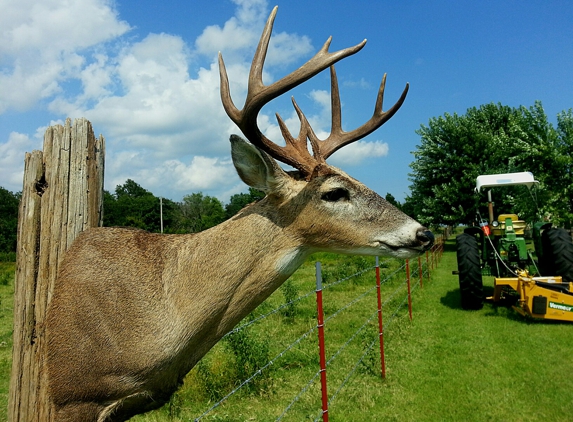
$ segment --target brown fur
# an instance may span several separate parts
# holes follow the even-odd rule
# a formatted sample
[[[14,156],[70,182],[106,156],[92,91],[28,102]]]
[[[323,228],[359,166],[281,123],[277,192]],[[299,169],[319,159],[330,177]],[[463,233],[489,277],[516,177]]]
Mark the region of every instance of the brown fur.
[[[366,187],[333,167],[309,182],[297,180],[283,172],[273,160],[246,142],[233,139],[233,156],[240,175],[252,185],[266,190],[267,196],[263,200],[244,209],[232,219],[201,233],[186,235],[160,235],[137,230],[114,228],[90,229],[79,236],[67,253],[61,268],[47,317],[48,358],[47,363],[51,396],[56,406],[58,421],[120,421],[160,406],[166,402],[188,372],[216,342],[284,282],[310,253],[317,251],[413,256],[432,244],[426,230]],[[349,199],[333,202],[322,199],[325,192],[344,188],[349,192]],[[375,238],[384,240],[389,247],[376,244]]]

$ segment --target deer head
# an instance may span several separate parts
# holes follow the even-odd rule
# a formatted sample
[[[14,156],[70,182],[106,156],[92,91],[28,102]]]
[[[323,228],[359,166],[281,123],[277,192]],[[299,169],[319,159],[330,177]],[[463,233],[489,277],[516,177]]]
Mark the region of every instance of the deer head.
[[[277,10],[276,6],[268,18],[250,69],[247,95],[243,109],[239,110],[232,101],[227,74],[222,55],[219,56],[221,98],[225,110],[250,142],[252,147],[235,135],[231,137],[233,159],[239,175],[244,182],[283,202],[292,201],[305,204],[305,220],[309,223],[299,222],[300,229],[306,233],[312,246],[345,253],[382,254],[406,258],[430,247],[434,241],[432,233],[405,215],[375,193],[340,170],[326,163],[326,159],[337,150],[370,134],[392,117],[404,102],[409,88],[407,84],[398,101],[387,111],[383,111],[383,102],[386,79],[384,74],[378,93],[373,115],[365,124],[350,132],[345,132],[342,128],[340,97],[334,63],[361,50],[366,45],[366,40],[355,46],[332,53],[328,51],[332,37],[328,39],[318,53],[297,70],[268,86],[264,85],[262,79],[263,67]],[[293,97],[292,101],[300,122],[300,130],[296,139],[289,131],[280,115],[276,115],[286,146],[280,146],[268,139],[260,130],[257,124],[257,115],[265,104],[322,71],[330,66],[332,123],[330,135],[322,141],[317,137],[306,117]],[[276,164],[274,158],[297,169],[295,173],[286,173]],[[327,225],[317,225],[322,221],[327,221]],[[317,213],[310,218],[309,213]],[[325,233],[314,233],[321,230]],[[311,154],[308,147],[310,142]]]

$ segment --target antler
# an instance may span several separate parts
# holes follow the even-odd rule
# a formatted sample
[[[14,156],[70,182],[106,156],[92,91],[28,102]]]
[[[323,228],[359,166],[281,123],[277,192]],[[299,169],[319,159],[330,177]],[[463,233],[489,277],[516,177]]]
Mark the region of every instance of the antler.
[[[397,103],[384,113],[382,109],[386,75],[384,75],[378,94],[374,114],[368,122],[351,132],[342,131],[340,98],[337,79],[333,64],[342,59],[356,53],[364,47],[366,40],[355,46],[331,53],[328,51],[332,38],[330,36],[321,49],[306,63],[297,70],[268,86],[263,85],[262,73],[274,21],[278,7],[274,7],[268,19],[259,42],[250,70],[247,95],[243,109],[238,111],[231,98],[227,73],[221,53],[219,53],[220,85],[222,103],[228,115],[238,126],[249,141],[275,158],[297,169],[308,179],[319,164],[324,163],[327,157],[345,145],[358,140],[373,132],[393,116],[403,103],[409,87],[408,83]],[[306,117],[293,98],[293,105],[302,124],[297,139],[292,136],[281,117],[276,113],[278,123],[286,143],[284,147],[278,145],[269,140],[260,130],[257,125],[257,115],[265,104],[316,75],[330,66],[331,82],[332,125],[331,133],[325,141],[318,139]],[[307,142],[311,143],[313,155],[308,151]]]

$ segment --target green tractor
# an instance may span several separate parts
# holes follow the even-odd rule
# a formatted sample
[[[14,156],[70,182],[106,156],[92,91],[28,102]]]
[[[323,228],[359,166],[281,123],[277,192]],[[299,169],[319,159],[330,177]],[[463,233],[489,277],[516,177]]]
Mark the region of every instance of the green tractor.
[[[496,293],[494,300],[504,298],[502,291],[515,289],[518,284],[516,280],[519,274],[533,275],[532,282],[560,290],[573,297],[573,267],[573,244],[570,233],[564,229],[552,227],[552,223],[536,222],[529,225],[515,214],[503,213],[494,218],[491,190],[488,190],[488,219],[483,219],[478,211],[478,225],[464,229],[464,233],[457,237],[456,243],[458,270],[453,272],[459,275],[459,281],[462,309],[482,309],[484,301],[483,275],[494,276]],[[538,183],[531,173],[527,172],[477,176],[475,191],[479,194],[482,189],[503,186],[523,185],[532,190]],[[527,302],[523,292],[506,292],[521,294],[521,302],[526,306]],[[526,242],[526,233],[531,235],[533,242]],[[533,314],[528,310],[518,309],[522,313]]]

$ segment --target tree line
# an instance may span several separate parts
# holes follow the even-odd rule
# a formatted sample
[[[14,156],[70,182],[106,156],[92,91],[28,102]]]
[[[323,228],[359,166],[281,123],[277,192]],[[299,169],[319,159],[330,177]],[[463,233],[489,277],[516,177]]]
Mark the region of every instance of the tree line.
[[[219,224],[234,215],[245,206],[264,197],[265,194],[250,187],[248,193],[241,193],[231,196],[229,203],[225,205],[217,198],[200,193],[194,193],[184,196],[181,202],[175,202],[166,198],[159,198],[129,178],[123,185],[118,185],[113,193],[104,190],[104,226],[113,226],[134,227],[153,232],[161,232],[161,218],[160,207],[162,207],[164,233],[193,233],[202,231]]]
[[[184,196],[181,202],[176,202],[166,198],[161,199],[129,178],[124,184],[116,186],[115,191],[111,192],[104,190],[104,226],[110,226],[133,227],[156,233],[161,232],[161,207],[163,216],[163,233],[193,233],[208,229],[230,218],[247,205],[264,197],[264,193],[249,187],[248,193],[241,193],[231,196],[229,203],[224,205],[219,199],[204,194],[200,192]],[[21,192],[14,193],[0,186],[0,252],[16,252],[18,211]]]
[[[520,214],[523,219],[543,218],[565,227],[570,227],[573,217],[573,109],[558,114],[555,128],[549,121],[539,101],[530,107],[511,107],[498,104],[488,104],[468,109],[465,115],[449,114],[432,118],[416,132],[420,137],[420,144],[416,147],[409,177],[411,182],[410,193],[401,204],[388,192],[385,199],[422,223],[430,226],[468,224],[474,222],[476,206],[485,206],[485,194],[476,195],[474,191],[477,175],[526,171],[532,172],[540,184],[534,193],[537,197],[537,201],[521,187],[509,187],[497,189],[493,192],[497,210]],[[262,192],[249,188],[249,192],[233,195],[227,204],[200,192],[187,195],[179,202],[162,198],[164,233],[194,233],[213,227],[236,214],[240,209],[264,196]],[[123,185],[118,185],[114,192],[104,191],[104,226],[117,226],[134,227],[153,232],[161,232],[160,199],[129,178]],[[16,251],[17,216],[20,193],[13,193],[0,186],[0,252]]]

